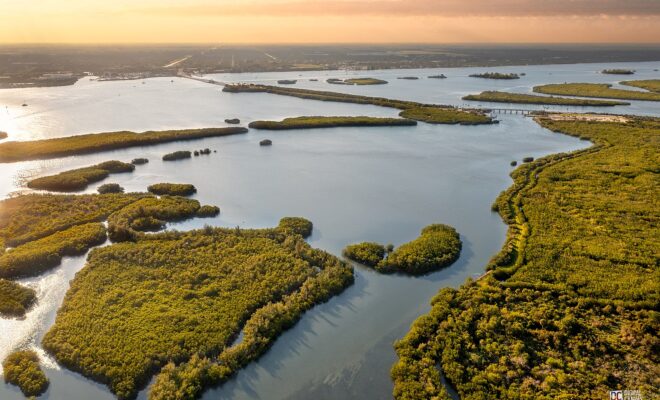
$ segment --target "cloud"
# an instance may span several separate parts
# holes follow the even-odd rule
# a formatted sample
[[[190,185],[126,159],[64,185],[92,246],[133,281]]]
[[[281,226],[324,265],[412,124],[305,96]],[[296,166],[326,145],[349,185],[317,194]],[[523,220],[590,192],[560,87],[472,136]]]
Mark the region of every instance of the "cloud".
[[[573,16],[587,17],[600,16],[633,16],[637,17],[660,16],[660,0],[360,0],[307,0],[274,2],[253,0],[222,4],[214,3],[202,3],[179,6],[156,6],[148,8],[133,9],[127,13],[139,12],[155,15],[180,16],[274,16],[278,17],[295,16],[425,16],[450,17],[472,16],[493,17],[550,17]]]

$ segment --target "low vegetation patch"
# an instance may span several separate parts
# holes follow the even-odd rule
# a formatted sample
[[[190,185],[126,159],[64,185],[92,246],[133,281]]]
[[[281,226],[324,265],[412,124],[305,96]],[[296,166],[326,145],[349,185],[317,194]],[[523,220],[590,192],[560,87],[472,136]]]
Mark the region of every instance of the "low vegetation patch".
[[[304,129],[322,128],[343,127],[357,127],[380,126],[407,126],[416,125],[417,121],[399,118],[386,118],[361,116],[353,117],[332,117],[312,116],[306,117],[287,118],[281,121],[254,121],[249,124],[249,128],[271,130]]]
[[[420,121],[433,124],[449,124],[472,125],[489,124],[493,123],[493,119],[481,111],[465,111],[452,108],[432,107],[421,107],[419,108],[406,109],[399,114],[402,118]]]
[[[90,223],[89,224],[77,225],[46,237],[19,246],[10,250],[6,250],[0,257],[0,278],[13,278],[38,275],[60,264],[62,257],[79,255],[83,254],[90,248],[104,243],[106,239],[106,229],[102,223]]]
[[[219,207],[215,206],[207,205],[205,205],[200,207],[198,211],[196,212],[196,216],[199,218],[209,218],[217,216],[220,212],[220,211]]]
[[[540,93],[556,95],[562,95],[586,97],[620,99],[633,100],[660,101],[660,92],[644,92],[631,90],[617,89],[612,88],[610,84],[582,83],[565,83],[563,84],[551,84],[534,87],[534,91]]]
[[[26,185],[32,189],[53,191],[58,192],[67,192],[78,191],[86,189],[88,185],[102,180],[106,178],[111,174],[131,172],[135,169],[134,165],[114,160],[92,166],[63,172],[56,175],[42,177],[31,180]]]
[[[438,75],[433,75],[427,77],[430,79],[444,79],[448,78],[443,74],[440,74]]]
[[[304,218],[298,217],[283,217],[280,221],[278,229],[287,234],[292,235],[299,235],[304,238],[308,238],[312,234],[313,228],[312,222]]]
[[[0,144],[0,163],[55,158],[140,146],[144,146],[177,141],[181,141],[246,133],[248,129],[240,127],[227,127],[225,128],[214,128],[179,130],[161,131],[153,131],[138,133],[125,131],[83,135],[33,141],[17,142],[5,142]]]
[[[590,140],[595,146],[582,151],[545,157],[521,166],[512,172],[514,184],[498,197],[494,207],[509,226],[506,243],[488,266],[489,274],[458,289],[444,289],[433,299],[430,313],[418,319],[404,338],[395,345],[399,359],[390,372],[395,383],[394,394],[396,399],[449,398],[442,379],[448,380],[462,399],[495,398],[599,398],[613,388],[634,387],[650,398],[658,397],[658,318],[660,270],[657,200],[659,196],[657,143],[660,139],[660,118],[627,117],[624,122],[572,119],[538,117],[538,122],[547,129]]]
[[[148,163],[149,161],[148,159],[144,158],[136,158],[131,161],[131,164],[136,165],[143,165]]]
[[[6,139],[8,136],[8,134],[6,132],[2,131],[0,131],[0,140]]]
[[[375,78],[354,78],[350,79],[347,79],[343,81],[345,84],[356,85],[378,85],[387,84],[388,82],[384,80]]]
[[[280,333],[293,325],[306,310],[340,292],[354,280],[349,266],[327,253],[311,248],[297,232],[305,233],[312,223],[297,219],[287,219],[279,228],[261,230],[208,228],[189,232],[170,232],[140,237],[136,242],[123,243],[96,249],[89,256],[88,263],[75,277],[54,325],[44,337],[43,345],[61,364],[99,382],[106,383],[120,399],[132,398],[156,370],[162,370],[150,390],[149,399],[196,399],[206,386],[221,383],[239,369],[265,352]],[[243,338],[240,344],[229,347],[242,330]],[[96,329],[86,328],[91,322]]]
[[[192,153],[189,151],[176,151],[171,153],[165,154],[162,158],[163,161],[175,161],[177,160],[188,159],[192,157]]]
[[[660,79],[653,80],[641,80],[625,81],[621,82],[621,84],[634,87],[645,89],[652,92],[660,93]]]
[[[544,96],[494,91],[484,91],[483,93],[464,96],[462,100],[489,102],[528,104],[559,105],[582,106],[606,106],[631,105],[627,102],[613,101],[586,99],[564,98],[565,97]]]
[[[27,311],[36,301],[36,294],[34,290],[23,286],[17,283],[4,279],[0,279],[0,316],[5,318],[10,317],[23,317]]]
[[[148,186],[148,191],[154,194],[159,195],[184,196],[189,196],[198,192],[194,185],[190,184],[159,183]]]
[[[479,78],[487,79],[506,80],[519,79],[520,77],[521,76],[515,73],[510,73],[488,72],[486,73],[472,74],[468,77]]]
[[[100,186],[96,189],[99,194],[124,193],[124,188],[118,184],[116,183],[107,183],[109,184],[104,184]]]
[[[347,246],[343,252],[344,256],[352,260],[373,268],[383,273],[401,272],[414,275],[423,274],[449,266],[458,259],[462,245],[459,235],[455,229],[447,225],[441,224],[433,224],[424,228],[418,238],[402,245],[395,249],[390,245],[386,247],[378,243],[366,242]]]
[[[635,73],[635,71],[634,70],[624,69],[605,69],[601,71],[602,74],[606,74],[623,75],[631,75]]]
[[[404,77],[399,77],[396,79],[403,80],[419,80],[419,77],[413,76],[402,76]]]
[[[33,351],[15,351],[8,356],[2,363],[5,381],[8,383],[18,386],[23,394],[28,397],[33,396],[38,396],[45,392],[49,385],[49,381],[39,365],[39,356]]]
[[[343,255],[347,258],[369,267],[375,268],[380,264],[385,257],[386,253],[385,246],[372,242],[364,242],[347,246],[343,251]]]
[[[237,118],[233,118],[231,119],[224,119],[225,123],[230,124],[240,124],[241,120]]]

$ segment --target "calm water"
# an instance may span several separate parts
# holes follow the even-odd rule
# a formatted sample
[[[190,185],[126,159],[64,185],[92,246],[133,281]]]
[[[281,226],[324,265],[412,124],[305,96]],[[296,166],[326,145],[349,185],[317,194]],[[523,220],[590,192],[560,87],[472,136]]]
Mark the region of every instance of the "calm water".
[[[498,193],[509,185],[510,160],[584,148],[588,143],[540,129],[531,119],[518,116],[502,116],[500,125],[471,127],[426,125],[386,128],[350,128],[268,133],[253,131],[245,135],[168,144],[63,159],[0,165],[0,197],[21,189],[25,178],[113,159],[149,158],[151,162],[130,174],[114,175],[104,182],[117,182],[130,191],[142,191],[150,184],[164,181],[194,183],[198,189],[197,200],[220,206],[223,213],[215,219],[193,220],[171,226],[177,229],[191,229],[207,224],[223,226],[270,227],[287,214],[305,216],[316,224],[310,243],[338,255],[346,244],[366,240],[399,244],[415,238],[423,226],[436,222],[452,224],[461,232],[464,248],[460,260],[448,269],[423,277],[382,276],[356,265],[356,284],[329,302],[311,309],[295,327],[281,336],[266,355],[246,368],[223,387],[206,392],[204,399],[268,399],[345,398],[380,399],[392,396],[389,369],[396,358],[391,343],[404,335],[413,319],[429,310],[429,301],[440,288],[460,285],[466,278],[482,273],[487,260],[501,248],[507,228],[489,208]],[[72,87],[0,91],[0,130],[7,130],[15,141],[101,131],[162,129],[224,125],[223,119],[233,117],[249,120],[304,115],[396,115],[396,109],[310,101],[265,94],[225,94],[219,87],[182,79],[152,79],[144,82],[98,82],[86,80]],[[389,78],[388,86],[350,87],[325,84],[325,78],[346,75],[338,72],[223,75],[216,78],[225,80],[270,82],[275,79],[318,76],[321,82],[301,81],[298,86],[359,93],[429,102],[461,104],[461,95],[493,88],[526,92],[535,84],[560,81],[615,81],[616,77],[598,75],[596,71],[614,66],[638,69],[636,79],[651,76],[660,63],[492,68],[487,69],[528,73],[522,80],[501,82],[466,78],[477,69],[374,71],[358,75]],[[70,280],[84,264],[84,257],[66,258],[63,265],[44,275],[21,281],[37,290],[39,302],[24,320],[0,319],[0,360],[18,346],[40,350],[51,385],[44,399],[113,399],[106,388],[60,367],[38,348],[42,336],[51,324]],[[218,153],[173,163],[163,163],[159,157],[173,150],[205,148],[217,149]],[[637,113],[658,114],[658,103],[637,102],[626,110]],[[422,77],[442,72],[450,78],[443,80],[400,81],[392,77],[414,75]],[[0,399],[22,399],[16,388],[0,383]],[[257,143],[266,136],[274,141],[272,148],[261,148]],[[617,107],[607,112],[626,112],[625,108]]]

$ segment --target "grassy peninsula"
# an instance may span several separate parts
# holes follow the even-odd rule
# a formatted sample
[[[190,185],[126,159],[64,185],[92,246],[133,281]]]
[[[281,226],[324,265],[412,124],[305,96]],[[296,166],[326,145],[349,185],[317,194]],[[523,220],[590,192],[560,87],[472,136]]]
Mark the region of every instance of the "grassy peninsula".
[[[542,96],[526,94],[513,93],[494,91],[484,91],[483,93],[464,96],[462,100],[489,102],[527,104],[556,105],[585,106],[606,106],[631,105],[627,102],[600,100],[567,98],[550,96]]]
[[[394,126],[412,126],[418,123],[412,120],[399,118],[387,118],[360,116],[341,116],[335,117],[313,116],[302,116],[304,117],[286,118],[281,121],[253,121],[248,126],[255,129],[271,130],[305,129],[322,128],[345,127]]]
[[[634,87],[645,89],[652,92],[660,93],[660,79],[653,80],[641,80],[625,81],[621,82],[621,84]]]
[[[551,84],[533,87],[534,92],[546,94],[601,98],[653,101],[660,101],[660,92],[644,92],[620,89],[613,89],[610,84],[580,83],[566,83],[562,84]]]
[[[314,100],[352,103],[359,104],[368,104],[399,109],[409,112],[405,116],[403,112],[399,115],[404,118],[436,123],[450,123],[482,124],[492,123],[492,119],[479,110],[464,110],[449,106],[444,106],[383,98],[348,94],[325,91],[320,91],[292,88],[285,88],[265,85],[243,84],[225,85],[222,91],[233,93],[258,93],[262,92]]]
[[[139,133],[124,131],[82,135],[51,139],[21,142],[12,141],[0,143],[0,163],[56,158],[76,155],[93,153],[139,146],[144,146],[177,141],[193,140],[204,138],[246,133],[248,129],[240,127],[228,127],[226,128],[213,128],[163,131],[152,131]]]
[[[49,385],[49,381],[40,367],[38,355],[33,351],[15,351],[8,356],[2,363],[5,381],[8,383],[18,386],[23,394],[27,397],[38,396],[45,392]]]
[[[32,189],[53,191],[58,192],[65,192],[80,191],[86,189],[88,185],[102,180],[106,178],[111,174],[131,172],[135,170],[135,165],[114,160],[83,168],[66,171],[55,175],[47,176],[38,178],[28,181],[27,186]]]
[[[328,253],[310,248],[301,235],[309,233],[311,222],[297,218],[283,221],[279,228],[258,230],[210,228],[188,232],[171,232],[142,236],[133,241],[95,249],[89,256],[88,263],[75,277],[54,325],[44,338],[43,345],[61,364],[99,382],[106,383],[120,399],[132,398],[156,370],[162,370],[149,394],[150,399],[196,399],[206,386],[221,383],[243,366],[266,351],[279,334],[294,324],[306,310],[340,292],[353,282],[352,269]],[[244,338],[239,344],[230,346],[241,330]],[[96,329],[86,329],[91,322]]]
[[[484,277],[456,289],[444,289],[433,299],[431,312],[416,321],[407,335],[395,345],[399,360],[390,372],[395,383],[394,396],[398,399],[429,398],[450,398],[441,382],[440,370],[462,399],[497,398],[517,399],[530,398],[599,398],[614,388],[634,387],[650,398],[658,396],[658,316],[660,271],[658,250],[660,246],[657,207],[660,190],[657,183],[660,119],[631,117],[618,120],[556,115],[538,119],[541,125],[551,130],[590,140],[596,144],[588,150],[546,157],[521,166],[512,173],[514,184],[499,197],[494,206],[509,226],[507,240],[501,252],[493,258]]]
[[[443,224],[433,224],[424,228],[419,237],[412,241],[404,244],[395,249],[386,247],[377,243],[365,242],[347,246],[343,252],[343,256],[384,273],[401,272],[413,275],[423,274],[449,266],[458,259],[462,245],[459,235],[454,228]]]
[[[469,77],[487,79],[504,80],[508,80],[519,79],[520,75],[513,73],[486,72],[486,73],[471,74]]]

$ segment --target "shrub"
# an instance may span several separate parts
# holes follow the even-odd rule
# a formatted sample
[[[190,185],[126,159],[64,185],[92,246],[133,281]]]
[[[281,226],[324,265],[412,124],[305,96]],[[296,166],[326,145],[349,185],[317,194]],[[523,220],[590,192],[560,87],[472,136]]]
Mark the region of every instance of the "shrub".
[[[234,119],[225,119],[225,123],[230,124],[240,124],[240,119],[236,118],[232,118]]]
[[[260,146],[271,146],[272,144],[272,140],[268,139],[263,139],[265,140],[261,140],[259,143]]]
[[[454,228],[443,224],[433,224],[424,228],[418,238],[410,242],[404,244],[395,249],[377,268],[383,272],[399,271],[411,274],[423,274],[435,270],[449,266],[458,259],[461,248],[461,241],[457,232]]]
[[[279,221],[278,229],[287,234],[296,234],[300,235],[304,238],[308,237],[312,234],[313,226],[312,222],[306,219],[299,217],[284,217]]]
[[[216,206],[204,205],[197,211],[196,216],[200,218],[204,218],[213,217],[217,216],[220,212],[220,208]]]
[[[154,194],[159,195],[184,196],[189,196],[196,193],[197,191],[194,185],[190,184],[159,183],[148,186],[148,191]]]
[[[534,157],[525,157],[521,160],[525,163],[529,163],[534,161]]]
[[[116,183],[107,183],[109,184],[104,184],[98,187],[97,190],[99,194],[119,193],[123,193],[124,192],[124,188],[118,184]]]
[[[170,153],[166,154],[162,157],[163,161],[174,161],[183,159],[187,159],[192,157],[192,155],[190,151],[177,151]]]
[[[143,165],[148,163],[150,161],[146,158],[136,158],[131,161],[131,164],[136,165]]]
[[[3,279],[0,279],[0,316],[5,317],[23,317],[27,311],[36,301],[36,294],[34,290],[20,285],[14,282]]]
[[[38,396],[47,390],[49,382],[39,365],[39,359],[37,354],[33,351],[15,351],[8,356],[3,362],[3,366],[5,381],[19,387],[22,392],[25,396]]]
[[[382,261],[386,254],[386,250],[384,246],[380,244],[372,242],[365,242],[347,246],[343,251],[344,256],[363,265],[371,267],[375,267]]]

